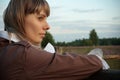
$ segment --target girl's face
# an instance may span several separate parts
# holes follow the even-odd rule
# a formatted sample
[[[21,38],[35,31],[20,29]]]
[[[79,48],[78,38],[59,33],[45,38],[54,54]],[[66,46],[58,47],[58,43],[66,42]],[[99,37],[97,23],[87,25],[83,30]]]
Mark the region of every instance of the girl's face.
[[[47,30],[50,28],[47,22],[47,16],[44,11],[41,11],[40,14],[35,13],[37,14],[32,14],[26,15],[25,20],[25,32],[28,42],[29,40],[32,44],[36,45],[40,44],[45,36]]]

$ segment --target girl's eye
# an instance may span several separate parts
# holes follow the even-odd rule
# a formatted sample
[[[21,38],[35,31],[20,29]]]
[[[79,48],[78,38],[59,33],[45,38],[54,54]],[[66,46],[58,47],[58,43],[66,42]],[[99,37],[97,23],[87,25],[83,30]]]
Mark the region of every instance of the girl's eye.
[[[39,20],[43,20],[45,18],[43,17],[38,17]]]

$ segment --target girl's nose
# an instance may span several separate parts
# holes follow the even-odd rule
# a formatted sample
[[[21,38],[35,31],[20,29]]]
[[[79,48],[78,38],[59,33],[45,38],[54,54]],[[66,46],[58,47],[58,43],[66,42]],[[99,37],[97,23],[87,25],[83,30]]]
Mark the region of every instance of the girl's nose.
[[[50,29],[50,25],[49,24],[46,26],[46,30],[49,30]]]
[[[45,26],[42,28],[45,30],[49,30],[50,28],[49,24],[46,22]]]

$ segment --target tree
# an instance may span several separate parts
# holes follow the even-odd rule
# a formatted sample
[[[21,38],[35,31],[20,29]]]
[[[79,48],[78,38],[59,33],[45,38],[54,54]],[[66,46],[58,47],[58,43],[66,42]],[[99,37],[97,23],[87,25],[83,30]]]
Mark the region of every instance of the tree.
[[[90,31],[89,38],[91,41],[93,45],[98,45],[98,37],[96,32],[94,28],[93,30]]]
[[[44,48],[47,44],[49,41],[53,46],[55,43],[55,42],[52,35],[49,33],[51,32],[47,32],[46,35],[41,44],[42,48]]]

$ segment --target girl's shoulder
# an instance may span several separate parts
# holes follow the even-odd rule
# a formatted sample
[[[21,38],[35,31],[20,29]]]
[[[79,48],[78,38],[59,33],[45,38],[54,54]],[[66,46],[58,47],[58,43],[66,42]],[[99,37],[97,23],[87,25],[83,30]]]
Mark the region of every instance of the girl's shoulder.
[[[11,44],[9,45],[12,46],[17,46],[30,47],[31,46],[30,43],[29,43],[26,41],[20,41],[18,42],[14,42]]]

